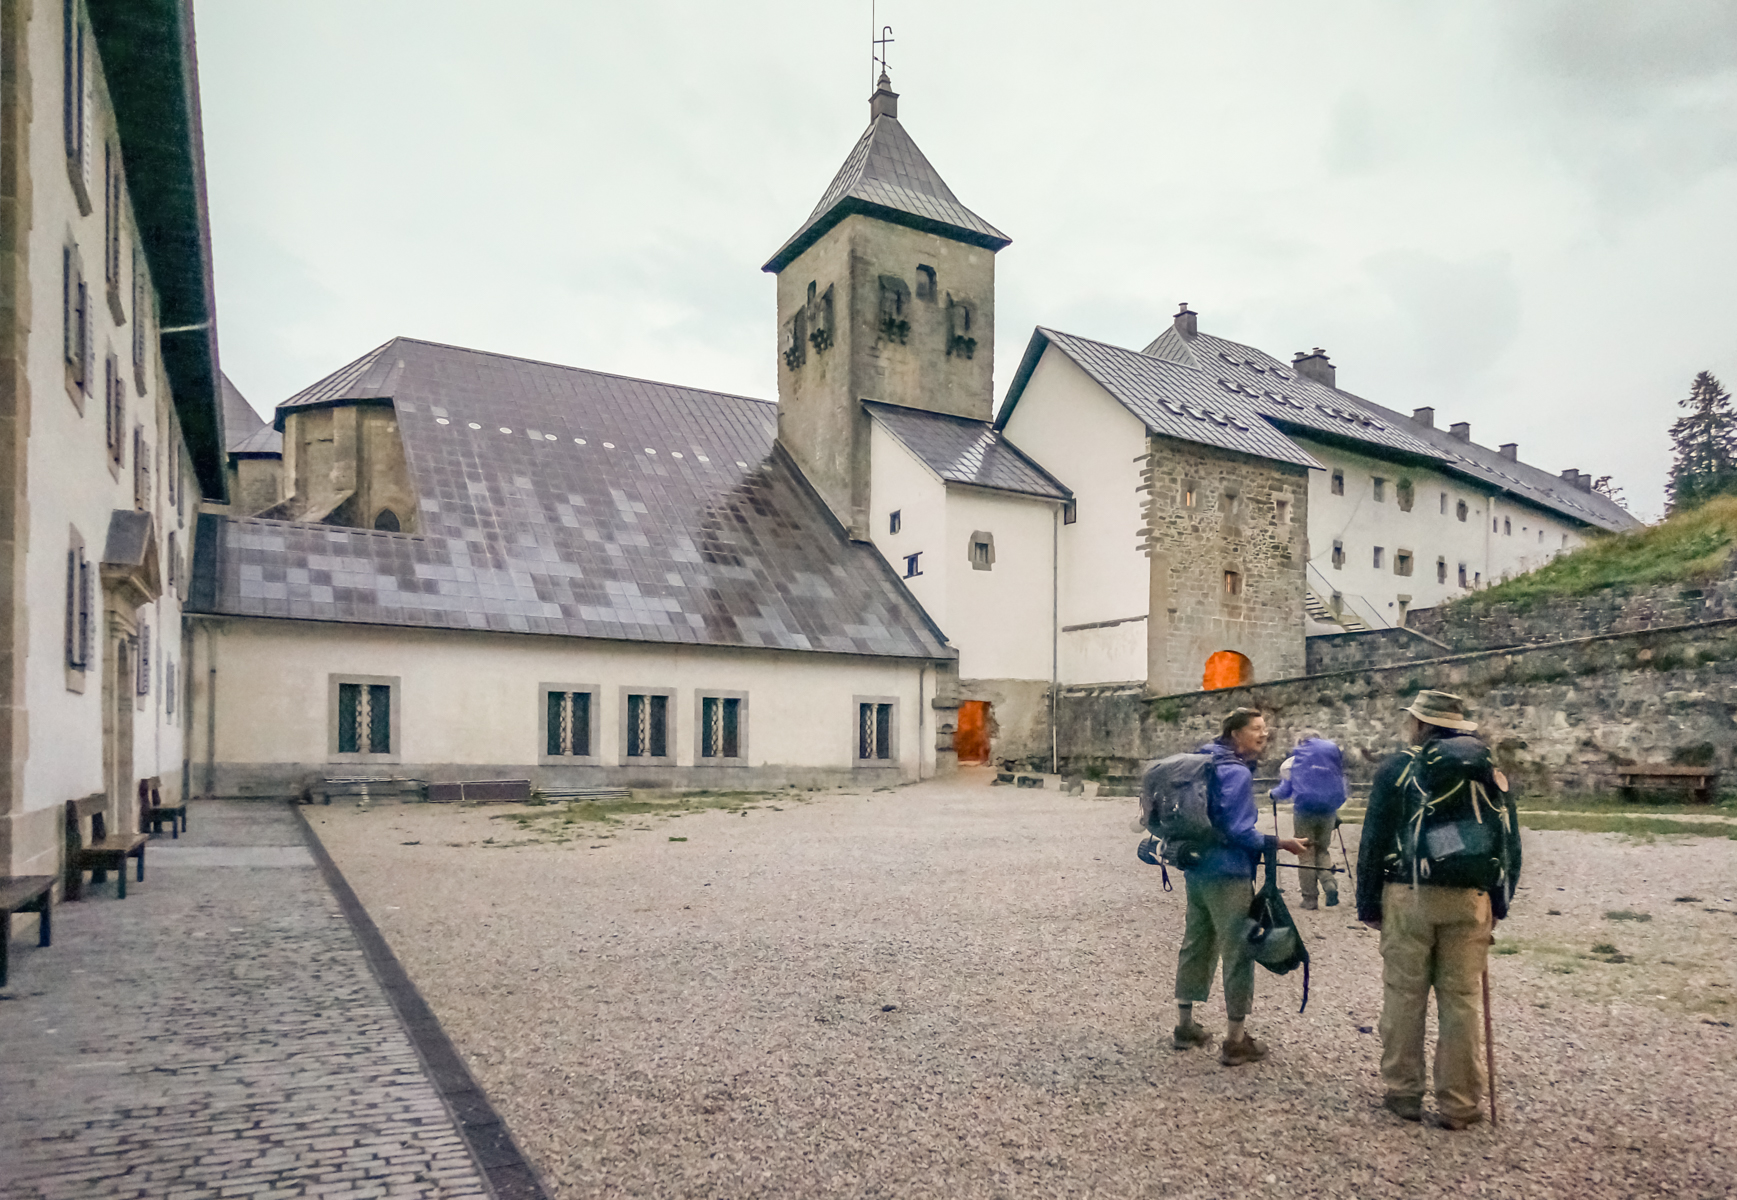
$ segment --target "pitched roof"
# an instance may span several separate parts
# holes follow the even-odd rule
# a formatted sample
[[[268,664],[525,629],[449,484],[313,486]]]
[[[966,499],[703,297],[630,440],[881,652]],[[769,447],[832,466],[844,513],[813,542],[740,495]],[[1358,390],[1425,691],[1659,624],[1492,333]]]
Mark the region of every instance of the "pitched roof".
[[[960,203],[893,114],[875,115],[806,222],[768,261],[762,270],[777,273],[852,212],[863,214],[997,251],[1012,240]]]
[[[283,435],[273,427],[262,422],[259,428],[247,437],[230,445],[229,454],[233,457],[282,457]]]
[[[1218,376],[1220,385],[1254,396],[1255,407],[1282,429],[1301,435],[1312,433],[1368,444],[1376,455],[1396,451],[1422,459],[1436,467],[1581,522],[1614,531],[1637,528],[1642,523],[1606,496],[1584,491],[1542,469],[1504,457],[1499,451],[1475,444],[1349,392],[1310,380],[1259,349],[1201,333],[1187,338],[1171,326],[1141,352],[1199,368],[1205,374]]]
[[[392,346],[407,339],[396,339],[380,346],[288,398],[276,407],[274,427],[282,431],[285,417],[290,410],[326,407],[363,400],[390,400],[393,395],[403,363],[387,353]]]
[[[1244,392],[1220,388],[1197,369],[1133,351],[1041,327],[1037,328],[996,419],[996,428],[1004,428],[1045,350],[1051,346],[1067,356],[1155,434],[1316,469],[1321,465],[1264,419]]]
[[[369,379],[393,379],[390,395],[418,499],[413,534],[205,514],[200,518],[191,609],[221,614],[924,658],[953,657],[939,632],[872,546],[852,543],[775,443],[776,405],[762,401],[399,338],[327,378],[350,380],[332,391],[387,398]]]
[[[990,422],[867,400],[864,407],[909,451],[945,481],[1065,501],[1073,494],[1003,436]]]
[[[250,439],[257,431],[266,426],[266,422],[251,406],[226,374],[220,374],[220,387],[224,441],[227,450],[233,453],[240,444]]]

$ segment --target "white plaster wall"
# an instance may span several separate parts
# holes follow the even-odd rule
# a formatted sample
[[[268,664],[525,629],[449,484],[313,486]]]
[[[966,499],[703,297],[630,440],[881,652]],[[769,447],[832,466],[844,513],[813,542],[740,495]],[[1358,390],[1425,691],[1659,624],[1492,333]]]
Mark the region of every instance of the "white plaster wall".
[[[892,436],[879,422],[871,422],[870,497],[870,525],[874,544],[898,575],[904,576],[906,556],[921,553],[921,575],[904,579],[906,585],[947,637],[955,636],[948,619],[948,575],[944,565],[948,535],[947,490],[941,479]],[[902,529],[896,534],[890,532],[890,515],[899,511]]]
[[[27,455],[29,518],[25,589],[27,607],[25,812],[44,809],[103,788],[101,591],[94,600],[98,618],[83,694],[68,689],[64,667],[65,571],[70,527],[81,534],[94,572],[101,561],[111,510],[134,508],[131,426],[142,422],[152,455],[152,487],[161,552],[172,530],[186,562],[194,497],[183,504],[183,518],[167,502],[166,471],[186,457],[167,450],[178,439],[154,337],[148,349],[149,395],[137,396],[132,371],[132,326],[114,324],[105,292],[102,145],[114,139],[114,124],[92,39],[88,43],[93,81],[91,213],[80,215],[66,165],[62,126],[62,6],[40,5],[27,25],[33,102],[28,147],[31,175],[30,281],[28,351],[30,418]],[[150,693],[133,707],[134,776],[162,775],[172,795],[179,792],[182,756],[181,714],[165,713],[165,669],[182,663],[180,598],[167,592],[138,616],[152,628]],[[90,291],[93,377],[80,414],[66,388],[62,338],[62,247],[76,240]],[[118,471],[111,471],[105,436],[102,364],[111,351],[120,362],[127,395],[127,457]],[[121,238],[121,296],[129,323],[132,313],[135,232],[128,200]]]
[[[1050,346],[1040,360],[1005,428],[1006,435],[1076,495],[1077,521],[1062,526],[1060,537],[1060,679],[1065,685],[1146,679],[1146,621],[1124,619],[1145,616],[1151,607],[1149,562],[1140,549],[1142,520],[1140,474],[1146,451],[1146,428],[1065,355]],[[1112,627],[1065,632],[1068,626],[1107,621],[1124,621]]]
[[[695,765],[695,688],[748,693],[747,765],[850,769],[856,752],[856,695],[898,697],[898,767],[911,779],[934,771],[934,666],[917,661],[686,646],[673,647],[546,637],[288,621],[195,617],[194,777],[197,784],[206,752],[204,737],[208,668],[216,661],[216,763],[228,764],[328,763],[329,677],[335,673],[396,677],[401,762],[424,764],[537,764],[544,743],[539,685],[549,683],[601,684],[599,753],[602,765],[622,765],[620,687],[675,688],[670,738],[677,767]],[[354,773],[354,767],[335,765],[336,774]]]
[[[946,541],[941,558],[948,580],[949,621],[944,627],[959,653],[960,679],[1020,679],[1049,681],[1052,671],[1053,579],[1052,566],[1058,505],[1033,498],[984,491],[956,485],[948,488]],[[976,530],[992,533],[995,557],[990,571],[973,569],[969,559],[970,538]]]
[[[1309,503],[1310,584],[1327,601],[1331,589],[1341,591],[1356,612],[1369,614],[1390,625],[1398,623],[1398,596],[1409,595],[1411,609],[1429,607],[1462,594],[1457,567],[1466,563],[1469,587],[1484,586],[1537,567],[1556,555],[1585,543],[1585,529],[1575,523],[1439,472],[1404,465],[1303,438],[1293,438],[1327,469],[1311,473]],[[1396,485],[1401,478],[1411,478],[1417,495],[1411,513],[1399,510]],[[1395,574],[1393,553],[1401,548],[1413,551],[1414,573],[1408,577]],[[1342,539],[1346,557],[1342,568],[1332,567],[1333,540]],[[1345,494],[1333,495],[1331,483],[1334,470],[1345,472]],[[1386,480],[1383,500],[1374,500],[1372,480],[1378,476]],[[1447,581],[1437,582],[1437,557],[1447,560]],[[1384,547],[1382,568],[1373,566],[1373,547]],[[1457,503],[1467,503],[1467,521],[1457,520]],[[1513,533],[1501,533],[1503,519],[1509,520]]]

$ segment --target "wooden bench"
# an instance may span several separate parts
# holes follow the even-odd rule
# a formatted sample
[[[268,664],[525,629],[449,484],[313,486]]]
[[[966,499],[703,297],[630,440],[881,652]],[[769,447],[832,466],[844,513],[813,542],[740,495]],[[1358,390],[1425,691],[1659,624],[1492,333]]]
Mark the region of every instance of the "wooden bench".
[[[12,913],[36,911],[39,915],[39,946],[45,947],[51,945],[51,894],[55,876],[24,876],[20,877],[0,877],[0,988],[7,986]]]
[[[184,797],[180,804],[167,805],[162,802],[160,776],[139,780],[140,819],[138,828],[143,832],[148,826],[152,835],[160,834],[163,823],[167,820],[173,839],[178,840],[179,831],[185,831],[187,827],[187,805]]]
[[[127,890],[126,859],[137,859],[137,881],[143,882],[145,875],[144,849],[149,839],[145,833],[107,833],[107,797],[100,792],[81,799],[66,801],[66,876],[64,895],[66,900],[77,900],[83,897],[84,871],[92,871],[92,884],[105,882],[108,869],[117,870],[117,895],[124,900]],[[89,841],[85,841],[84,826],[87,819],[91,829]]]
[[[1618,769],[1617,773],[1620,789],[1626,800],[1635,800],[1637,788],[1646,783],[1666,785],[1687,783],[1693,802],[1712,804],[1721,772],[1716,768],[1686,766],[1638,764]]]

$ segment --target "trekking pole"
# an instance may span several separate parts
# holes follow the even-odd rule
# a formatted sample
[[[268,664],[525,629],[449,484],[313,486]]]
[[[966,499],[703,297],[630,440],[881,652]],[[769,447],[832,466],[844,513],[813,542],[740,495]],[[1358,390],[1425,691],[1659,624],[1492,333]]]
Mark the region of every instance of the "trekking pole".
[[[1342,823],[1336,816],[1335,821],[1335,831],[1337,834],[1341,845],[1342,857],[1344,861],[1347,875],[1351,874],[1351,868],[1349,860],[1348,852],[1342,830]]]
[[[1493,1042],[1493,1025],[1491,1011],[1489,973],[1487,966],[1482,978],[1483,1010],[1486,1041],[1486,1056],[1490,1117],[1492,1128],[1498,1123],[1496,1094],[1497,1088]]]

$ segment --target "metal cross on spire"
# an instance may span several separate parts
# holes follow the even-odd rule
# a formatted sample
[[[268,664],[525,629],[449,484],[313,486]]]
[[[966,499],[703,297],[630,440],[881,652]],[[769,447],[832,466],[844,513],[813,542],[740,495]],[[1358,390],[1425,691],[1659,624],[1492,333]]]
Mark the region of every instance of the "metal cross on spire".
[[[871,2],[871,91],[877,86],[879,77],[887,72],[886,46],[894,41],[891,25],[877,28],[878,20],[875,3]]]

